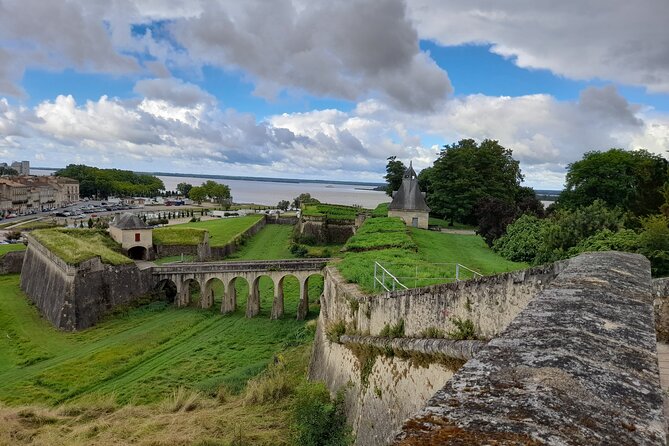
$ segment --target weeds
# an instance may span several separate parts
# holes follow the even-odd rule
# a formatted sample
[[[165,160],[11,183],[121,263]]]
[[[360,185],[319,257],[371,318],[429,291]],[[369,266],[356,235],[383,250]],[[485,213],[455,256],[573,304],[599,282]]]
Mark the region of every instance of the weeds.
[[[404,335],[405,324],[403,319],[400,319],[398,323],[394,325],[386,324],[383,328],[379,334],[379,336],[384,337],[394,338],[403,337]]]
[[[330,342],[339,343],[339,338],[346,333],[346,324],[344,320],[339,320],[339,321],[331,323],[325,328],[326,337]]]
[[[448,320],[455,326],[455,329],[447,333],[448,338],[455,340],[474,340],[478,339],[473,322],[469,319],[462,319],[458,317],[452,317]]]

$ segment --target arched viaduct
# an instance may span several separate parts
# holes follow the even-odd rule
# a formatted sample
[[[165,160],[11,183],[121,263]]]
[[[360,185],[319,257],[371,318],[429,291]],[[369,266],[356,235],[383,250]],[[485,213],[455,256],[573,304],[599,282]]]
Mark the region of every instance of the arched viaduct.
[[[232,262],[185,263],[155,266],[151,270],[156,285],[168,280],[176,285],[175,305],[184,307],[190,303],[190,282],[195,281],[201,289],[200,307],[209,308],[214,304],[214,294],[212,286],[215,280],[220,280],[224,286],[224,294],[220,311],[225,314],[235,311],[237,304],[237,292],[234,284],[239,277],[245,279],[249,285],[249,294],[246,311],[246,317],[256,316],[260,310],[260,300],[259,279],[264,276],[269,277],[274,283],[274,295],[271,316],[272,320],[280,318],[284,312],[284,279],[289,276],[294,276],[299,282],[300,295],[297,313],[297,320],[305,319],[308,308],[308,285],[309,277],[315,274],[321,274],[329,259],[317,258],[311,259]]]

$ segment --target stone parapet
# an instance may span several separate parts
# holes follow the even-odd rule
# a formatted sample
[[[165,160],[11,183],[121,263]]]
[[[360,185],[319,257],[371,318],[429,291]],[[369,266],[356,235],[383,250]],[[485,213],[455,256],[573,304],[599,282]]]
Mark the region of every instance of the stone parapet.
[[[451,358],[466,360],[473,358],[487,343],[483,341],[473,340],[465,340],[414,338],[393,338],[369,336],[349,335],[341,335],[338,341],[343,344],[356,344],[373,346],[382,349],[389,349],[412,353],[418,353],[428,355],[442,355]]]
[[[443,444],[558,445],[666,445],[651,296],[650,263],[641,255],[607,252],[583,254],[572,259],[556,279],[539,293],[497,338],[490,341],[474,359],[469,361],[429,400],[424,408],[406,421],[394,444],[403,445]]]

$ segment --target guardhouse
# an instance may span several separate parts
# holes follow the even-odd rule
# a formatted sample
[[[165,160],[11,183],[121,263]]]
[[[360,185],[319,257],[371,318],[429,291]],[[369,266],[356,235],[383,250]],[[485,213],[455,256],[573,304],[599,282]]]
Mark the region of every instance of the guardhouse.
[[[131,258],[137,260],[149,260],[153,259],[154,255],[152,239],[152,228],[140,219],[136,214],[130,213],[118,214],[110,224],[109,228],[109,232],[112,238],[120,244],[124,252]]]
[[[418,183],[417,176],[410,161],[409,167],[406,170],[403,176],[402,183],[397,191],[393,191],[393,199],[389,206],[388,217],[399,217],[403,219],[406,225],[424,229],[428,228],[429,213],[430,209],[427,205],[425,199],[425,193],[421,192]]]

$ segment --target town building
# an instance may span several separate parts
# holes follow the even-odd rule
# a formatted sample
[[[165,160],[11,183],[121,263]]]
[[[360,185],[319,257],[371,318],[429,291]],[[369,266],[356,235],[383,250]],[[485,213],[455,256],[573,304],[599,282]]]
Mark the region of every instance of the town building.
[[[388,216],[402,218],[407,225],[424,229],[428,229],[429,213],[430,209],[425,202],[425,194],[420,191],[416,174],[411,163],[403,175],[402,183],[397,191],[393,191],[393,199],[389,206]]]
[[[18,175],[22,176],[26,175],[30,175],[30,166],[29,161],[14,161],[11,165],[10,167],[16,171]]]
[[[47,211],[51,209],[62,207],[79,201],[79,182],[70,178],[51,176],[37,176],[21,175],[0,178],[0,215],[10,213],[19,213]]]

